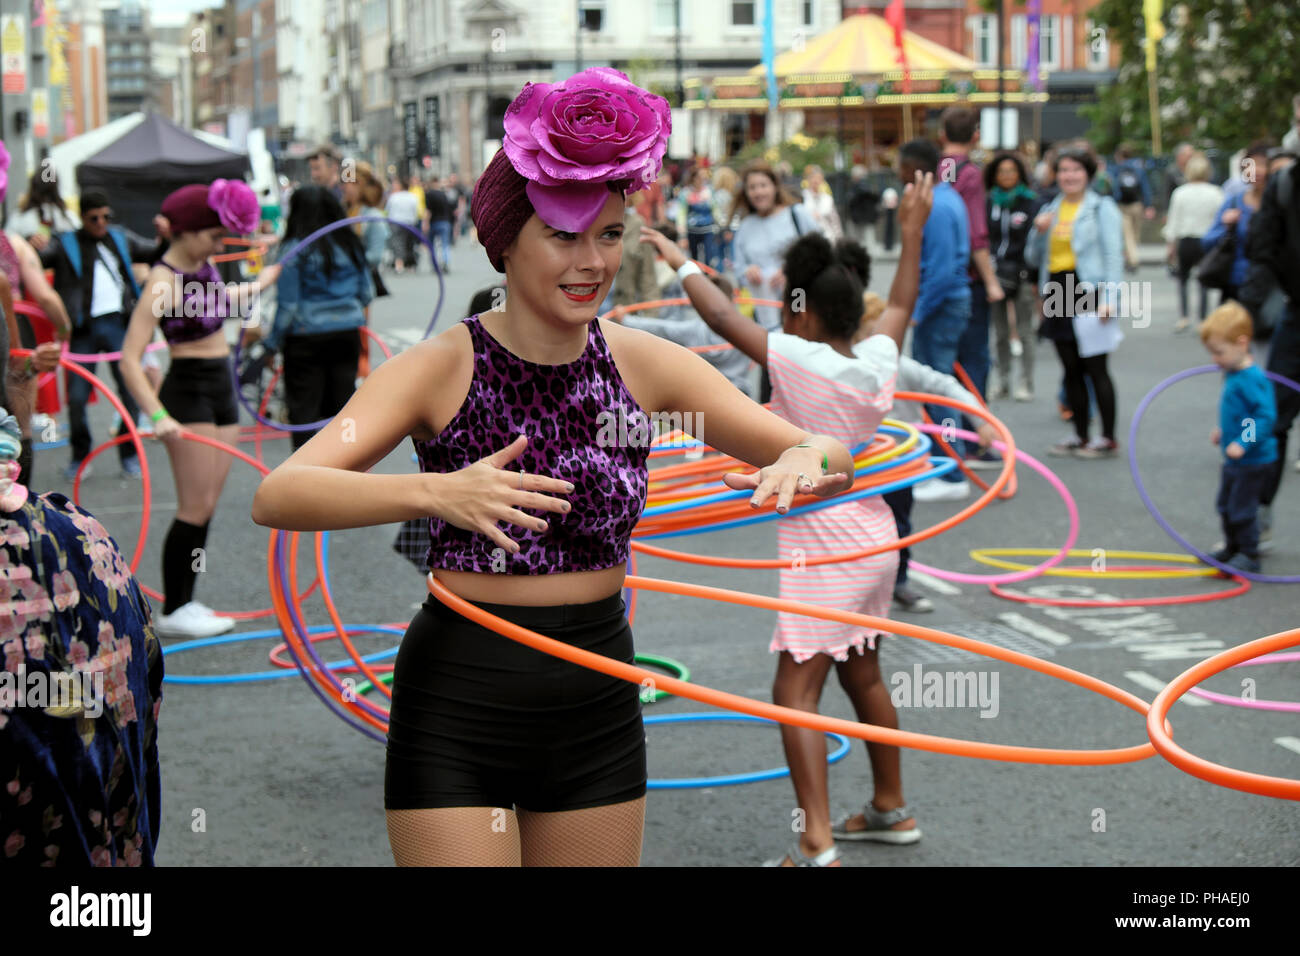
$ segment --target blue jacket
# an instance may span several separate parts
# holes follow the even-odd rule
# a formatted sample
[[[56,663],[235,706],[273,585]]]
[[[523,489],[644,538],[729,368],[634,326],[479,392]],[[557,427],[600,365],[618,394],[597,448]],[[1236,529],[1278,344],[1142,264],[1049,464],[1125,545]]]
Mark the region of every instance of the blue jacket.
[[[1253,364],[1244,369],[1226,371],[1219,409],[1220,417],[1221,446],[1226,464],[1249,465],[1274,463],[1278,457],[1278,443],[1273,431],[1277,416],[1274,387],[1261,369]],[[1226,454],[1228,446],[1234,442],[1242,446],[1246,452],[1240,459],[1230,460]]]
[[[1085,189],[1081,205],[1073,222],[1071,244],[1076,262],[1075,273],[1080,283],[1087,283],[1099,287],[1098,304],[1105,302],[1114,308],[1118,300],[1120,286],[1123,282],[1123,236],[1120,210],[1113,199]],[[1031,228],[1025,251],[1026,262],[1038,270],[1039,290],[1046,295],[1049,278],[1048,240],[1057,220],[1063,194],[1059,194],[1039,212],[1050,213],[1053,221],[1045,233]]]
[[[964,291],[968,296],[970,282],[967,271],[970,254],[969,221],[966,207],[960,195],[946,182],[939,182],[934,187],[932,209],[923,229],[919,292],[913,317],[921,325],[948,301]]]
[[[1113,197],[1117,203],[1121,201],[1121,173],[1125,171],[1131,172],[1136,176],[1141,192],[1141,202],[1144,207],[1151,207],[1153,203],[1151,186],[1144,165],[1140,159],[1132,158],[1117,163],[1113,168],[1114,172],[1111,176],[1113,193]]]
[[[348,254],[333,243],[318,242],[307,252],[283,266],[277,285],[277,309],[273,326],[265,341],[267,348],[279,349],[286,335],[312,335],[359,327],[365,323],[364,308],[374,297],[373,285],[368,269],[358,269]],[[327,277],[323,269],[325,251],[332,253],[332,274]],[[285,254],[285,258],[297,246],[296,242]]]
[[[1233,285],[1239,287],[1245,282],[1249,262],[1247,258],[1247,238],[1251,221],[1255,211],[1244,202],[1244,191],[1224,200],[1209,231],[1201,239],[1203,251],[1207,254],[1220,242],[1227,233],[1228,228],[1223,222],[1223,213],[1229,209],[1239,209],[1240,216],[1236,224],[1236,244],[1231,279]]]

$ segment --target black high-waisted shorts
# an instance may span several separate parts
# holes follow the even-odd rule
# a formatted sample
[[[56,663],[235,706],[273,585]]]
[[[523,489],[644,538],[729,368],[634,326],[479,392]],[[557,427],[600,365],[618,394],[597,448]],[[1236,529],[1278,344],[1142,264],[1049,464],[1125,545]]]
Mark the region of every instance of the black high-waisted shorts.
[[[237,424],[239,419],[231,372],[230,358],[174,358],[157,396],[171,417],[181,424],[209,423],[221,426]]]
[[[385,776],[385,808],[389,810],[483,806],[550,812],[584,809],[636,800],[646,794],[646,750],[638,684],[610,677],[529,648],[463,618],[430,595],[406,632],[395,661]],[[472,602],[488,612],[552,638],[631,665],[634,647],[621,593],[587,604],[534,607]]]

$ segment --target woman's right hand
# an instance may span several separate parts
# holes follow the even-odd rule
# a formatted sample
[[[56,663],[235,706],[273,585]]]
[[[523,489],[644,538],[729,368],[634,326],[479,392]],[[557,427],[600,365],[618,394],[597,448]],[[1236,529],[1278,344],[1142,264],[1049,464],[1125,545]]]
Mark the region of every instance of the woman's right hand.
[[[747,285],[754,289],[762,285],[762,270],[756,265],[751,265],[745,270],[744,277]]]
[[[487,536],[508,553],[518,553],[521,547],[497,525],[499,521],[541,532],[547,528],[547,521],[524,513],[521,509],[528,508],[566,514],[572,509],[568,501],[554,496],[573,492],[574,486],[565,480],[532,473],[524,473],[521,487],[520,472],[503,468],[521,454],[527,445],[527,437],[521,435],[511,444],[471,465],[452,473],[427,477],[439,480],[436,502],[430,513],[459,528]]]
[[[1239,209],[1231,208],[1224,211],[1221,218],[1222,223],[1228,227],[1237,223],[1241,214]]]
[[[1036,216],[1034,221],[1034,225],[1037,231],[1041,232],[1047,232],[1051,225],[1051,216],[1050,212],[1044,212]]]

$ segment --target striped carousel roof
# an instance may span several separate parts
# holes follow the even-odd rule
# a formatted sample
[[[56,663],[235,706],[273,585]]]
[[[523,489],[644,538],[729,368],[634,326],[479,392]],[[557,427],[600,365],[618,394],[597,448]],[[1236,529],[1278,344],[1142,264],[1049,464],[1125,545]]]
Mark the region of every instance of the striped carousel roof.
[[[882,17],[871,14],[855,14],[845,18],[832,30],[806,41],[803,49],[788,51],[775,57],[774,70],[777,77],[839,73],[864,74],[883,73],[899,69],[892,28]],[[976,62],[942,45],[905,29],[903,41],[910,71],[939,70],[969,72],[978,68]],[[748,71],[754,75],[763,75],[764,68],[761,64]]]

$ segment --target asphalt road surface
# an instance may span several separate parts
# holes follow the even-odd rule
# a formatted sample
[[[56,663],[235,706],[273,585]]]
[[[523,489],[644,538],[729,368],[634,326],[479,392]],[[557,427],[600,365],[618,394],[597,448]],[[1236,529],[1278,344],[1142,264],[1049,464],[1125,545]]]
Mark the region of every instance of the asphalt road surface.
[[[1300,860],[1300,822],[1291,803],[1221,788],[1187,775],[1158,756],[1137,763],[1099,767],[1037,766],[908,751],[903,756],[905,794],[925,835],[914,847],[846,845],[845,865],[1286,865]],[[283,680],[213,685],[167,684],[159,734],[164,801],[157,861],[163,865],[391,865],[382,807],[383,747],[344,725],[290,672]],[[1258,585],[1242,597],[1192,605],[1077,611],[1016,603],[993,596],[984,586],[917,580],[937,610],[907,620],[1032,654],[1101,678],[1146,700],[1190,665],[1230,646],[1299,625],[1295,585]],[[984,706],[900,707],[901,727],[922,733],[1011,744],[1087,749],[1124,747],[1147,742],[1141,716],[1097,694],[1008,664],[899,635],[885,640],[880,662],[891,687],[939,674],[972,674],[992,695]],[[643,860],[646,865],[750,865],[780,853],[790,844],[795,800],[789,780],[649,794]],[[635,628],[638,650],[683,660],[698,683],[769,701],[775,657],[768,652],[773,612],[649,593],[641,596]],[[1153,499],[1180,531],[1207,548],[1219,534],[1213,503],[1220,458],[1206,438],[1216,419],[1219,378],[1209,374],[1178,385],[1155,403],[1140,432],[1138,458]],[[1250,710],[1189,699],[1174,705],[1170,716],[1179,742],[1200,756],[1238,768],[1292,778],[1300,776],[1300,728],[1294,714]],[[421,575],[392,549],[395,526],[333,533],[331,543],[332,590],[347,623],[407,622],[426,594]],[[247,465],[235,464],[213,524],[197,598],[223,611],[267,608],[266,534],[247,514],[259,476]],[[995,574],[967,556],[976,547],[1058,547],[1068,528],[1059,497],[1042,479],[1022,468],[1018,494],[913,550],[917,561],[952,570]],[[1142,507],[1123,456],[1112,461],[1049,460],[1079,502],[1081,548],[1180,551]],[[1195,333],[1176,337],[1174,285],[1161,268],[1146,267],[1136,277],[1153,293],[1150,323],[1130,324],[1112,365],[1118,393],[1122,451],[1136,404],[1152,386],[1174,372],[1209,361]],[[651,778],[731,774],[781,766],[783,757],[776,727],[724,722],[648,726]],[[1034,403],[994,402],[1021,447],[1037,456],[1066,433],[1053,401],[1060,369],[1049,343],[1036,348],[1038,393]],[[396,349],[421,339],[439,290],[427,263],[419,274],[386,277],[394,295],[375,304],[371,326]],[[81,501],[104,522],[129,554],[138,541],[141,489],[104,464],[82,487]],[[1094,582],[1039,578],[1013,587],[1027,593],[1142,598],[1222,590],[1218,579]],[[260,639],[167,657],[169,674],[212,675],[267,670],[272,640]],[[496,280],[480,248],[466,240],[457,245],[436,329],[459,321],[473,291]],[[775,595],[777,573],[702,567],[641,558],[640,574]],[[1275,549],[1265,570],[1300,575],[1300,475],[1289,469],[1273,518]],[[162,537],[176,505],[165,453],[149,443],[155,497],[139,577],[159,587]],[[1220,674],[1204,686],[1238,696],[1250,677],[1257,699],[1300,700],[1300,663],[1288,663]],[[774,528],[761,525],[678,540],[680,549],[736,556],[775,555]],[[870,795],[870,774],[863,747],[830,770],[832,814],[856,810]],[[66,460],[60,449],[38,454],[36,489],[69,490],[56,471]],[[832,680],[822,701],[824,713],[852,720],[847,698]],[[406,442],[376,467],[389,474],[415,471]],[[924,527],[959,509],[959,504],[916,505],[915,524]],[[647,714],[701,712],[705,706],[673,699],[646,707]],[[886,295],[893,263],[877,262],[872,287]],[[263,449],[269,465],[288,456],[288,441],[269,441]],[[358,637],[366,652],[396,646],[394,636]],[[107,434],[108,411],[101,402],[92,416],[97,439]],[[318,597],[307,602],[309,624],[328,622]]]

